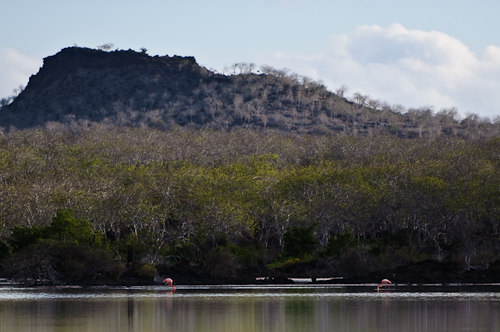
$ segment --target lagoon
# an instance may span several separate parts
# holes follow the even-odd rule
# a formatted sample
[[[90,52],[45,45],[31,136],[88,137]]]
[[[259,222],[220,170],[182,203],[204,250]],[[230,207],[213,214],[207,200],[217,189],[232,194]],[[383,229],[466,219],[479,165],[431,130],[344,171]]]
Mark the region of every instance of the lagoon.
[[[396,331],[400,332],[409,331],[429,332],[434,331],[500,331],[500,285],[431,285],[423,286],[393,285],[389,291],[377,293],[374,285],[305,285],[187,286],[178,285],[175,293],[162,286],[136,287],[97,287],[89,288],[67,287],[44,287],[32,288],[0,287],[0,331],[11,332],[81,332],[85,331],[100,332],[170,331],[175,332],[240,332],[351,331]]]

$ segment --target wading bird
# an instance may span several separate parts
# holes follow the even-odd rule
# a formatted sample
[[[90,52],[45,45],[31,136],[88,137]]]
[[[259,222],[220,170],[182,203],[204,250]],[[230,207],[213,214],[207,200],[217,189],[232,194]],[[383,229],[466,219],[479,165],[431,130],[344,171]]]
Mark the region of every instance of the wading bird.
[[[168,286],[173,287],[174,292],[175,290],[175,286],[173,286],[173,280],[170,278],[165,278],[167,279],[163,280],[163,284],[164,283]]]
[[[383,279],[381,282],[381,284],[377,286],[377,292],[379,292],[380,287],[389,286],[390,283],[391,285],[391,281],[387,279]]]

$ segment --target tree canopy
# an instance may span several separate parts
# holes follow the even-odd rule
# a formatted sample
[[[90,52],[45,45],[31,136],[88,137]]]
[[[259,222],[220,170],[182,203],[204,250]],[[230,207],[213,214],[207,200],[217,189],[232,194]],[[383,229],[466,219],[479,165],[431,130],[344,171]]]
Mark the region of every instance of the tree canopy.
[[[465,268],[485,266],[498,260],[500,219],[500,140],[496,138],[484,140],[466,140],[454,137],[443,139],[403,139],[384,134],[376,138],[291,134],[275,131],[236,130],[232,132],[114,128],[95,126],[75,133],[35,129],[13,132],[0,138],[0,257],[4,270],[8,259],[22,260],[37,250],[55,258],[35,271],[43,271],[53,279],[70,277],[77,280],[97,271],[81,266],[76,274],[62,273],[78,262],[55,252],[88,252],[110,262],[106,273],[118,274],[128,262],[153,265],[197,262],[211,267],[214,274],[230,277],[241,267],[280,269],[292,264],[314,260],[329,262],[328,274],[357,275],[389,266],[396,266],[428,259],[459,262]],[[26,269],[10,271],[26,277]]]

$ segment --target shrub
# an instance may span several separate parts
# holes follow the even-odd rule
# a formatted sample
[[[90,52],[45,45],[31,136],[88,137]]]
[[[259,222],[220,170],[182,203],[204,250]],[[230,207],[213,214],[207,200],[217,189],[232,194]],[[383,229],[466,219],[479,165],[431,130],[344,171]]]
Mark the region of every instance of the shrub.
[[[345,230],[343,234],[335,234],[329,238],[324,254],[327,256],[334,256],[339,257],[343,249],[355,244],[355,240],[352,234],[349,230]]]
[[[377,257],[369,252],[369,247],[363,245],[359,245],[359,246],[348,248],[342,251],[342,253],[339,259],[339,269],[343,277],[354,277],[352,276],[360,277],[364,276],[375,270],[377,266]]]
[[[209,270],[212,277],[217,278],[231,278],[236,276],[236,272],[238,265],[234,255],[228,248],[222,247],[217,247],[210,252],[206,260],[206,265]]]
[[[156,274],[157,276],[157,271],[155,267],[153,265],[149,264],[143,264],[145,265],[141,265],[137,270],[137,273],[139,277],[144,278],[154,278]]]

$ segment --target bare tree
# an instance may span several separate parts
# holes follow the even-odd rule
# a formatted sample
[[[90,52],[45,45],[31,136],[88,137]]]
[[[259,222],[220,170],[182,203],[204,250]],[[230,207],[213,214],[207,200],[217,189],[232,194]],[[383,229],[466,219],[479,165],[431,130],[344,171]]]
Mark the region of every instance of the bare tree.
[[[455,123],[458,119],[458,109],[455,107],[451,107],[449,108],[444,108],[440,110],[437,114],[437,115],[440,120],[440,122],[446,125],[451,125]]]
[[[114,46],[114,44],[112,43],[105,43],[105,44],[97,46],[98,49],[104,51],[110,51]]]
[[[241,63],[236,63],[232,66],[234,75],[236,73],[236,69],[239,69],[241,75],[242,74],[250,74],[255,68],[257,66],[253,63],[239,62]]]
[[[24,87],[22,84],[17,87],[18,88],[13,89],[13,93],[15,97],[16,96],[20,94],[24,89]]]
[[[290,70],[287,68],[280,69],[276,69],[270,66],[264,65],[265,66],[261,66],[261,71],[265,74],[275,76],[279,78],[286,78]]]
[[[366,103],[369,98],[369,96],[368,95],[364,95],[358,92],[357,92],[353,94],[354,101],[359,105],[357,106],[361,107],[365,106]]]
[[[467,113],[466,117],[464,120],[464,121],[467,125],[468,128],[477,128],[480,119],[479,115],[478,115],[474,113]]]
[[[13,98],[11,97],[6,97],[8,98],[4,98],[0,99],[0,109],[5,106],[9,105],[12,102]]]
[[[382,105],[382,103],[380,99],[376,99],[376,100],[373,99],[369,99],[367,103],[370,108],[375,109],[379,109]]]
[[[336,90],[336,93],[338,96],[343,98],[345,94],[348,90],[348,86],[344,84],[345,85],[343,85]]]
[[[393,112],[401,114],[405,112],[405,107],[403,105],[399,104],[396,104],[392,106],[392,110]]]
[[[492,123],[498,125],[500,125],[500,115],[497,115],[497,116],[493,118]]]

